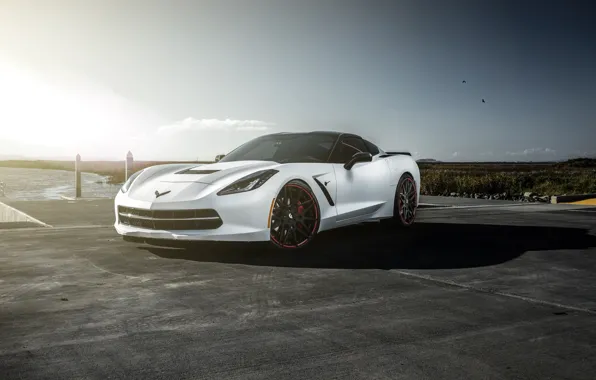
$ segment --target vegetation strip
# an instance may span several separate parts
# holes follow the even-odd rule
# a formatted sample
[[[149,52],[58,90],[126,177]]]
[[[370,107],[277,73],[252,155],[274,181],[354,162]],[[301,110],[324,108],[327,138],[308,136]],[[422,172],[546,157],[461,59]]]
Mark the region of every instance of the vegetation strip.
[[[483,199],[494,199],[536,202],[550,202],[550,197],[557,195],[596,193],[596,159],[575,159],[564,162],[554,163],[419,163],[421,169],[422,195],[432,195],[453,196]]]
[[[426,195],[453,196],[482,199],[509,200],[533,202],[550,202],[550,197],[557,195],[596,193],[596,159],[571,159],[564,162],[538,163],[525,162],[467,163],[419,162],[421,173],[421,194]],[[109,184],[120,184],[124,182],[124,161],[83,161],[81,163],[81,171],[107,176]],[[74,161],[42,161],[12,160],[10,161],[0,161],[0,167],[49,169],[74,171]],[[134,172],[153,165],[172,163],[208,164],[212,161],[134,161]]]

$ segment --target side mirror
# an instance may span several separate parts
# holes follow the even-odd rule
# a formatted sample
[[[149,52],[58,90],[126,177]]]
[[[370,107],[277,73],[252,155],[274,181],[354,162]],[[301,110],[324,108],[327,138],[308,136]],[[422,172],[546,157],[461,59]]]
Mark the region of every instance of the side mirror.
[[[225,154],[219,154],[221,155],[217,155],[215,158],[215,162],[216,162],[220,161],[224,156],[225,158]]]
[[[366,152],[359,152],[355,154],[354,154],[348,162],[344,164],[344,168],[347,170],[351,170],[351,169],[356,163],[363,162],[371,162],[372,160],[372,156],[370,153]]]

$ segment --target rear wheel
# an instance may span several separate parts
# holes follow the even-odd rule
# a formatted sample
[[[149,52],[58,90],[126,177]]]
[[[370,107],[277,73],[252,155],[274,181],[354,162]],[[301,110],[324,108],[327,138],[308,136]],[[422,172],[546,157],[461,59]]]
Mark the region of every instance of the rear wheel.
[[[270,231],[270,240],[275,246],[286,249],[290,249],[301,248],[308,244],[314,237],[318,230],[320,222],[320,211],[318,203],[310,187],[302,181],[297,180],[293,180],[284,185],[275,199],[274,207],[272,211]]]
[[[394,220],[400,227],[410,227],[415,221],[418,202],[416,184],[413,178],[410,174],[404,174],[399,181],[396,192],[394,206]]]

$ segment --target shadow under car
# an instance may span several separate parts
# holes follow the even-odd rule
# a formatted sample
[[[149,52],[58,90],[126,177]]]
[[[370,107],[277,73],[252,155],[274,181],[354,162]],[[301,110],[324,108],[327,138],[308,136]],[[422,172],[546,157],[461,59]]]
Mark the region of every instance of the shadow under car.
[[[162,258],[266,266],[314,268],[363,269],[447,269],[480,267],[500,264],[516,258],[529,251],[596,248],[596,236],[590,235],[586,229],[572,228],[475,224],[435,223],[420,222],[406,229],[388,227],[381,224],[368,224],[346,227],[321,233],[307,246],[299,250],[282,250],[274,247],[269,243],[224,243],[202,242],[183,243],[177,248],[158,246],[172,242],[151,241],[140,247]]]

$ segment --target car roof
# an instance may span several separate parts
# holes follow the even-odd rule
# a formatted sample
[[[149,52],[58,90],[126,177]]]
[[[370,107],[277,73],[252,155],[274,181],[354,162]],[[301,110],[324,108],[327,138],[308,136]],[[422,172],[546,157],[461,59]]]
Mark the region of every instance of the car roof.
[[[285,135],[306,135],[310,134],[319,135],[324,135],[332,137],[337,138],[341,136],[349,136],[362,137],[352,133],[348,133],[333,131],[311,131],[307,132],[280,132],[266,135],[268,136]]]

